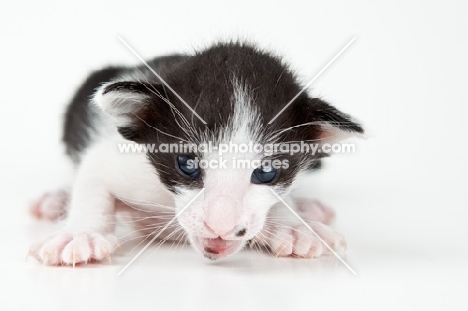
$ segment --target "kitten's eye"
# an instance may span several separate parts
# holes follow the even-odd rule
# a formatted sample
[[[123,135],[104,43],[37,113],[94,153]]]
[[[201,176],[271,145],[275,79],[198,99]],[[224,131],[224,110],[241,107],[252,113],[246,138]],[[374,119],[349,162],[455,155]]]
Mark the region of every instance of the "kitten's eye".
[[[198,163],[192,158],[188,156],[178,156],[177,159],[177,163],[180,173],[185,177],[187,177],[192,179],[196,179],[200,176],[201,172],[200,168],[198,167]]]
[[[251,183],[256,184],[266,184],[272,182],[275,178],[277,176],[278,170],[270,166],[265,167],[261,167],[256,169],[252,172],[251,179]]]

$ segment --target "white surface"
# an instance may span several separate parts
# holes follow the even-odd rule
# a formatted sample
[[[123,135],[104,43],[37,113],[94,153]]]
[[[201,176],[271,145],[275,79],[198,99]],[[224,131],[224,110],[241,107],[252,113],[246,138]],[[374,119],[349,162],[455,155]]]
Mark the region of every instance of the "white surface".
[[[3,215],[0,220],[1,248],[0,283],[0,310],[48,310],[233,309],[303,309],[410,310],[466,310],[468,237],[467,152],[467,112],[468,26],[466,1],[411,1],[381,5],[371,2],[270,2],[262,4],[234,1],[229,4],[193,2],[104,3],[67,6],[64,2],[31,2],[3,5],[0,15],[2,47],[0,61],[1,191],[3,199]],[[90,70],[112,63],[135,64],[138,60],[116,39],[121,34],[144,58],[175,51],[187,51],[218,38],[237,36],[246,37],[282,54],[300,71],[305,82],[316,74],[351,37],[358,39],[313,85],[312,94],[320,95],[361,120],[369,131],[369,139],[359,142],[356,155],[340,155],[327,160],[325,169],[302,189],[334,207],[338,214],[337,226],[348,240],[347,262],[359,273],[355,277],[333,257],[314,260],[275,259],[249,250],[223,262],[210,262],[187,247],[153,249],[139,259],[120,278],[115,275],[133,254],[115,256],[113,264],[95,265],[73,269],[44,267],[24,258],[30,242],[51,230],[50,226],[32,221],[26,213],[26,202],[42,191],[66,184],[70,171],[59,144],[61,114],[74,89]]]

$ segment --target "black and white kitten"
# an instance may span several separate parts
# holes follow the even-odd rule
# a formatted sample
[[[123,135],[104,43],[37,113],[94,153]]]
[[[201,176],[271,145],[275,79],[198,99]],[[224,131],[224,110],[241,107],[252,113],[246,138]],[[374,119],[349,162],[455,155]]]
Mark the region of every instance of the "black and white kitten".
[[[46,194],[33,205],[32,210],[39,217],[55,218],[66,210],[67,217],[64,228],[54,236],[32,246],[29,252],[39,260],[49,265],[84,263],[109,257],[119,243],[114,235],[115,213],[121,209],[130,213],[145,234],[156,233],[177,213],[177,220],[159,236],[168,239],[177,237],[176,232],[182,230],[195,249],[212,260],[225,257],[241,250],[250,239],[267,247],[277,256],[317,257],[327,251],[319,239],[289,211],[279,199],[278,194],[332,247],[337,249],[345,245],[343,238],[328,226],[334,215],[332,211],[315,201],[291,197],[291,190],[295,181],[320,163],[320,155],[309,152],[285,152],[277,150],[267,153],[250,149],[246,151],[221,149],[222,145],[261,145],[300,142],[324,144],[345,134],[360,134],[364,131],[359,124],[321,99],[308,97],[304,92],[270,124],[269,123],[285,105],[301,91],[301,86],[294,74],[279,58],[248,44],[236,43],[220,43],[192,55],[176,55],[157,58],[147,63],[163,80],[145,66],[135,68],[111,67],[92,73],[77,92],[67,110],[63,137],[67,152],[76,165],[76,176],[71,193],[59,192]],[[211,145],[209,150],[163,152],[168,145]],[[156,151],[136,152],[123,152],[121,147],[135,143],[153,146]],[[265,160],[279,160],[280,167],[267,166]],[[256,165],[236,165],[238,160]]]

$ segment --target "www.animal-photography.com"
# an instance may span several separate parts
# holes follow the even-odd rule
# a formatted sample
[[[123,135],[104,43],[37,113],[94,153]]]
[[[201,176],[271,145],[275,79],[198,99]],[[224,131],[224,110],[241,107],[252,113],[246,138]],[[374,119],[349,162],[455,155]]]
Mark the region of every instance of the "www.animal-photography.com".
[[[191,1],[164,2],[156,1],[67,3],[55,1],[4,4],[0,14],[2,39],[1,180],[5,200],[2,221],[1,310],[275,310],[279,309],[356,310],[465,310],[468,306],[465,296],[468,246],[467,146],[468,97],[465,88],[468,65],[468,5],[462,1],[412,1],[401,2],[345,1],[241,2]]]

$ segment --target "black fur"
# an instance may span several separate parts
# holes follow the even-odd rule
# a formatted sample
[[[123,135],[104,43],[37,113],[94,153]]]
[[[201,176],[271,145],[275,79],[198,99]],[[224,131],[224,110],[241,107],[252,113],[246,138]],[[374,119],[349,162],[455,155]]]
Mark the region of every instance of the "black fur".
[[[63,140],[66,147],[66,152],[72,159],[75,163],[79,162],[82,152],[88,147],[90,140],[92,131],[95,130],[95,124],[93,121],[93,117],[95,118],[97,108],[92,106],[90,102],[90,97],[98,86],[102,83],[111,80],[117,76],[122,72],[122,68],[112,67],[94,72],[88,77],[75,94],[65,114]]]
[[[133,71],[139,71],[147,69],[143,65],[136,68],[114,67],[110,67],[93,72],[78,89],[74,96],[65,113],[64,124],[64,130],[62,139],[65,144],[66,152],[72,159],[75,163],[79,163],[82,152],[87,148],[91,140],[91,134],[96,128],[100,113],[99,109],[91,103],[91,98],[98,87],[102,84],[113,80],[123,74],[127,74]],[[173,55],[171,56],[165,56],[156,58],[148,63],[154,69],[163,74],[167,71],[175,67],[187,57],[179,55]],[[149,81],[158,82],[157,78],[152,75],[148,77]],[[136,133],[130,137],[134,138]]]

